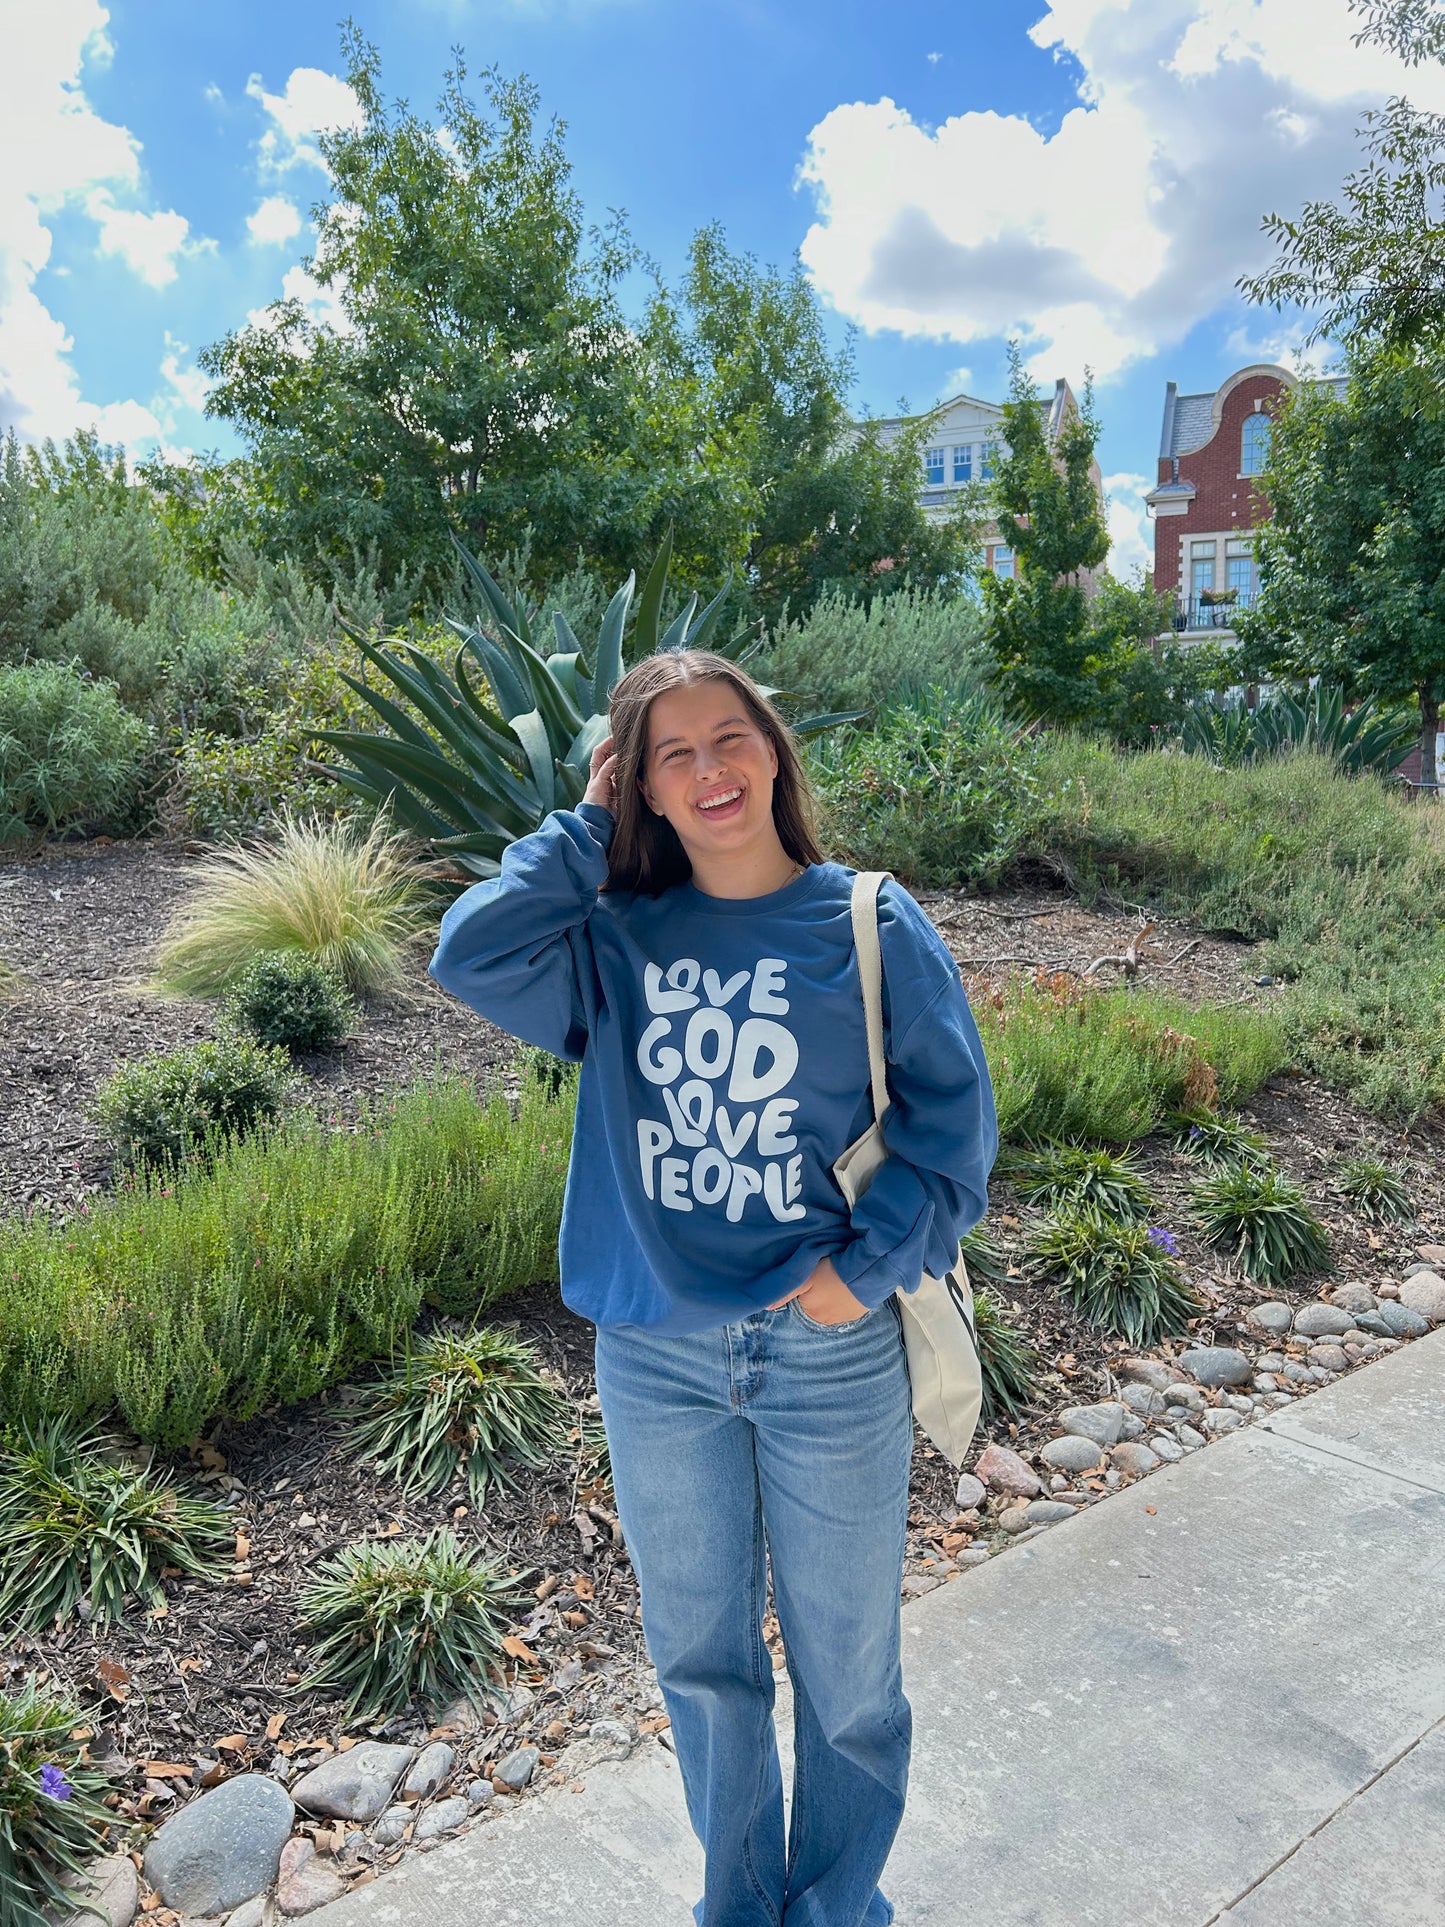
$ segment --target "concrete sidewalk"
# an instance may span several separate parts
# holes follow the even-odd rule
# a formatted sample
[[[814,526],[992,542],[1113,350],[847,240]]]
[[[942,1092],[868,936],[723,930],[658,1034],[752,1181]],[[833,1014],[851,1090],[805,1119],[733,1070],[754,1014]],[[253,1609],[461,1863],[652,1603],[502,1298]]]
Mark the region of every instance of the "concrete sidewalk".
[[[1445,1927],[1445,1328],[1219,1441],[905,1607],[905,1671],[917,1729],[909,1809],[883,1885],[910,1927]],[[588,1772],[585,1793],[547,1792],[310,1917],[320,1927],[687,1927],[701,1869],[671,1755],[654,1742],[630,1761]]]

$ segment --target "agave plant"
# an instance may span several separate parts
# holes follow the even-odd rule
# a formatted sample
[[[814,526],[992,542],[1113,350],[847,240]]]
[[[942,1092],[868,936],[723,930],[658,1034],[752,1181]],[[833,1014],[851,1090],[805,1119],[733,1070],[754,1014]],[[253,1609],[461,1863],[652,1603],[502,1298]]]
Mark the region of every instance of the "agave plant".
[[[1303,699],[1280,690],[1251,710],[1240,702],[1203,701],[1190,706],[1181,728],[1182,746],[1219,766],[1232,767],[1295,750],[1309,750],[1329,758],[1340,770],[1355,774],[1369,770],[1386,777],[1406,759],[1417,737],[1417,724],[1406,712],[1379,712],[1372,698],[1347,711],[1342,688],[1316,686]]]
[[[347,788],[389,811],[394,823],[427,839],[434,849],[476,879],[497,875],[505,847],[535,829],[550,811],[579,803],[589,778],[591,753],[609,734],[609,695],[628,666],[657,651],[704,647],[741,663],[762,645],[750,627],[730,639],[717,638],[728,584],[700,612],[696,592],[668,628],[660,620],[673,548],[668,534],[642,588],[630,639],[625,640],[636,584],[632,574],[612,598],[590,655],[559,612],[554,615],[557,649],[544,656],[523,601],[509,598],[481,562],[457,545],[483,612],[482,625],[450,622],[461,638],[449,675],[415,646],[399,641],[380,647],[356,637],[364,658],[430,725],[431,734],[384,691],[348,676],[346,680],[385,725],[383,732],[321,731],[317,735],[344,759],[328,771]],[[792,727],[805,736],[853,716],[810,717]]]

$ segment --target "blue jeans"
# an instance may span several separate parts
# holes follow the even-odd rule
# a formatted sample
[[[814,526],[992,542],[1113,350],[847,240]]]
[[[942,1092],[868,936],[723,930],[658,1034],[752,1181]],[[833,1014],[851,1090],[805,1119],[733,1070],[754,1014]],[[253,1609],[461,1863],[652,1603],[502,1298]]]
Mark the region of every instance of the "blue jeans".
[[[901,1685],[899,1615],[912,1435],[908,1376],[899,1319],[891,1301],[860,1319],[822,1327],[792,1302],[701,1333],[674,1335],[621,1326],[597,1332],[597,1378],[621,1523],[640,1584],[644,1630],[664,1695],[690,1817],[706,1855],[705,1890],[694,1914],[700,1927],[888,1927],[894,1912],[876,1886],[903,1813],[912,1719]],[[794,1695],[795,1775],[786,1856],[781,1776],[773,1726],[774,1676],[763,1633],[766,1587],[765,1546]]]

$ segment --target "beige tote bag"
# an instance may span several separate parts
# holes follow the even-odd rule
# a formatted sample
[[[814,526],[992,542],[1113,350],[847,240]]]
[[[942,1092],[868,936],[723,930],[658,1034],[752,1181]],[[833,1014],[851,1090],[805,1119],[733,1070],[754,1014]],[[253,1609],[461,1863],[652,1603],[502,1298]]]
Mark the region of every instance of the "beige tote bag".
[[[973,1298],[961,1252],[943,1279],[925,1274],[916,1290],[895,1292],[902,1319],[914,1418],[950,1463],[961,1469],[971,1446],[982,1404],[983,1380],[977,1343]],[[886,873],[860,873],[855,876],[851,902],[854,937],[865,1008],[874,1123],[837,1160],[833,1173],[850,1206],[861,1196],[888,1154],[882,1121],[889,1105],[882,1017],[882,969],[877,920],[877,895]]]

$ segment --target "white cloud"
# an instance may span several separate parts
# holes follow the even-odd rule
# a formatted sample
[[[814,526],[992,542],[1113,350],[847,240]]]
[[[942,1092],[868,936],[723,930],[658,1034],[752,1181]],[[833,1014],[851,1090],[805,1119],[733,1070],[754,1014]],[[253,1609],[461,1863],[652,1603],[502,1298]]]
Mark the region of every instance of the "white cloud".
[[[94,426],[104,439],[141,442],[157,440],[162,428],[153,407],[134,399],[100,404],[85,398],[70,360],[74,341],[37,292],[36,282],[50,260],[52,237],[46,217],[77,204],[97,220],[99,251],[116,255],[155,287],[174,278],[176,258],[196,247],[183,216],[126,207],[141,194],[140,145],[126,128],[100,118],[85,95],[83,75],[111,58],[107,10],[97,0],[47,0],[44,6],[6,8],[6,164],[0,171],[0,427],[14,427],[23,437],[66,436],[81,426]]]
[[[1234,299],[1234,281],[1271,258],[1258,222],[1269,207],[1292,213],[1306,197],[1332,194],[1359,154],[1354,132],[1362,108],[1402,90],[1426,106],[1445,110],[1445,73],[1423,68],[1411,74],[1384,51],[1351,44],[1359,20],[1341,0],[1054,0],[1030,30],[1035,44],[1078,65],[1078,102],[1047,135],[1023,116],[967,111],[930,130],[889,99],[839,105],[812,130],[800,174],[817,198],[817,218],[803,241],[802,258],[818,286],[840,311],[866,328],[964,343],[1015,333],[1025,339],[1032,371],[1047,378],[1090,365],[1102,378],[1180,338],[1200,319]]]
[[[295,239],[302,229],[302,218],[296,205],[284,195],[271,195],[263,199],[246,221],[251,239],[257,245],[283,245]]]
[[[1127,580],[1142,568],[1152,571],[1154,558],[1153,529],[1142,497],[1153,485],[1150,479],[1138,474],[1121,472],[1104,477],[1107,506],[1107,522],[1111,545],[1107,566],[1116,579]]]
[[[328,326],[338,333],[352,333],[352,326],[341,302],[341,291],[337,286],[323,287],[306,268],[298,264],[289,268],[283,278],[281,300],[297,300],[315,323]],[[273,305],[249,310],[247,324],[264,330],[274,328],[277,318]]]
[[[258,142],[259,165],[263,174],[279,174],[299,166],[311,166],[325,172],[325,164],[314,137],[319,133],[362,124],[362,108],[350,86],[338,77],[317,68],[298,67],[292,71],[281,94],[267,93],[259,73],[251,75],[245,91],[260,104],[269,122]]]
[[[167,351],[160,364],[160,371],[175,402],[198,415],[202,413],[211,384],[207,376],[195,365],[183,365],[181,358],[189,352],[187,344],[178,340],[167,331],[165,337]],[[172,419],[165,426],[174,428]]]

